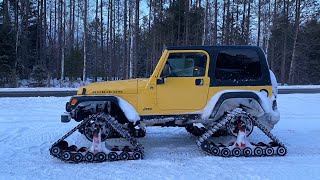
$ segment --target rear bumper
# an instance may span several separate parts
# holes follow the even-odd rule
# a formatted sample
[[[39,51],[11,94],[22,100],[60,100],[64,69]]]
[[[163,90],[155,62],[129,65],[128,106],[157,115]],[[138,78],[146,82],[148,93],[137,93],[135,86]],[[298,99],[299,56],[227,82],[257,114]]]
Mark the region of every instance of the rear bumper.
[[[280,118],[280,113],[276,110],[270,113],[267,113],[262,116],[258,117],[258,121],[262,124],[270,131],[274,128],[275,125],[279,122]]]

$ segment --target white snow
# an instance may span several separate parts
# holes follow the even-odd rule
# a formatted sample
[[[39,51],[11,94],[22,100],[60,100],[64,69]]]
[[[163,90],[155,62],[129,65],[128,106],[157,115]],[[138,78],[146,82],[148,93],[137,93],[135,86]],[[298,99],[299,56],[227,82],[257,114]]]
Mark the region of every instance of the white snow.
[[[135,124],[139,119],[140,121],[140,117],[139,115],[133,106],[129,103],[123,99],[119,97],[116,96],[119,102],[119,105],[122,110],[124,113],[126,117],[130,122],[134,122]]]
[[[75,121],[65,124],[60,123],[60,114],[64,111],[65,103],[70,97],[49,97],[43,98],[39,97],[25,98],[0,98],[0,179],[318,179],[320,175],[320,110],[320,94],[291,94],[287,95],[278,95],[278,100],[281,119],[272,132],[288,146],[288,154],[284,157],[238,158],[225,158],[208,156],[198,149],[195,142],[196,138],[187,133],[184,128],[169,128],[147,127],[147,136],[139,141],[145,146],[145,159],[137,161],[96,163],[92,164],[68,164],[51,157],[48,150],[51,144],[67,132],[77,124]],[[88,146],[92,145],[83,136],[76,132],[67,140]],[[268,139],[259,131],[255,130],[248,140],[256,141]]]
[[[290,85],[286,86],[278,86],[278,89],[307,89],[320,88],[320,85]]]
[[[272,72],[274,71],[269,70],[270,74],[270,76],[272,87],[272,92],[273,96],[277,97],[278,93],[278,85],[277,80],[274,73]]]
[[[0,88],[0,92],[7,92],[14,91],[12,92],[28,91],[76,91],[79,89],[77,88]]]
[[[272,107],[271,100],[263,93],[255,91],[243,90],[222,90],[224,91],[220,91],[217,93],[212,97],[211,98],[204,109],[201,116],[202,119],[208,119],[212,113],[212,111],[220,98],[220,96],[226,93],[235,92],[251,92],[255,94],[260,98],[261,102],[261,104],[260,104],[263,109],[265,113],[272,113]]]

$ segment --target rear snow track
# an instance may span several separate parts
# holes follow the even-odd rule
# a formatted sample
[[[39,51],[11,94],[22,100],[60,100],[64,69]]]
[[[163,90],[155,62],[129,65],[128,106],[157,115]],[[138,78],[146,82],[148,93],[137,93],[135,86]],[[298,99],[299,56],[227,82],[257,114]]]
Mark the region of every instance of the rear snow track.
[[[62,162],[50,156],[48,150],[51,144],[76,125],[74,121],[67,124],[60,123],[60,114],[64,111],[65,103],[70,97],[52,97],[42,98],[38,97],[26,98],[0,98],[0,180],[5,179],[215,179],[315,179],[320,178],[320,94],[294,94],[290,95],[279,95],[278,102],[281,115],[281,119],[272,132],[288,146],[288,154],[284,157],[240,158],[225,158],[208,156],[195,145],[196,138],[191,136],[184,128],[169,128],[151,127],[147,128],[147,136],[139,141],[145,146],[145,160],[118,162],[110,162],[94,164],[70,164]],[[82,135],[76,133],[68,138],[70,142],[89,146],[90,144]],[[254,141],[267,140],[263,134],[256,130],[249,139]],[[111,140],[118,142],[119,140]]]

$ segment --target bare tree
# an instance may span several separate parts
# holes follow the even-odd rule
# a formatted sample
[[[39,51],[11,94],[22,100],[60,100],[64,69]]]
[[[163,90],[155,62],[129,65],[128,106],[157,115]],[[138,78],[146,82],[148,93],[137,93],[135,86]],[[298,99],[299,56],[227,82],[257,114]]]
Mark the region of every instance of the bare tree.
[[[273,42],[270,44],[271,56],[269,59],[270,59],[270,66],[272,71],[275,71],[275,42]],[[277,13],[277,0],[274,0],[273,15],[273,21],[275,21]]]
[[[242,15],[243,13],[242,19],[242,23],[241,27],[242,31],[241,32],[241,36],[243,39],[244,40],[243,43],[245,43],[245,37],[244,39],[245,35],[245,25],[246,19],[245,21],[246,15],[245,17],[246,8],[246,4],[247,0],[243,0],[243,11]]]
[[[134,75],[135,79],[137,76],[138,70],[137,72],[138,64],[138,53],[139,37],[140,30],[139,26],[139,22],[140,16],[139,18],[140,12],[139,14],[140,8],[140,0],[136,0],[135,5],[135,15],[134,32]]]
[[[202,45],[206,45],[205,44],[207,37],[208,30],[207,26],[208,22],[208,12],[210,7],[209,6],[209,0],[206,0],[205,12],[203,29],[202,44]]]
[[[55,3],[54,14],[54,28],[53,43],[53,47],[55,48],[50,51],[52,55],[54,54],[54,50],[55,49],[57,48],[57,42],[56,44],[57,36],[58,34],[58,45],[59,46],[60,41],[59,40],[59,35],[60,31],[59,27],[60,17],[59,15],[60,11],[60,0],[55,0],[54,5]],[[55,75],[53,76],[57,77],[59,76],[58,74],[59,70],[60,66],[59,68],[60,52],[60,48],[58,46],[58,52],[58,56],[59,57],[55,58]],[[58,9],[57,7],[58,4]],[[58,21],[57,19],[58,17]]]
[[[14,13],[15,23],[15,32],[16,36],[15,49],[16,60],[15,65],[15,69],[17,69],[17,64],[19,60],[18,52],[19,42],[19,32],[20,28],[19,27],[19,23],[18,8],[19,0],[16,0],[15,3],[15,9]]]
[[[42,59],[43,57],[42,62],[45,68],[46,66],[47,68],[47,45],[46,41],[47,35],[47,1],[45,0],[43,1],[44,5],[43,11],[44,15],[44,30],[42,34],[43,38],[41,39],[43,39],[43,43],[41,44],[43,44],[42,49],[43,54]]]
[[[84,0],[84,21],[83,26],[84,26],[83,43],[83,60],[84,58],[83,67],[83,81],[87,80],[86,79],[86,73],[87,69],[86,71],[87,56],[86,51],[87,53],[87,41],[86,43],[87,39],[86,37],[87,35],[87,6],[88,0]]]
[[[63,0],[58,0],[58,62],[57,64],[61,64],[62,62],[62,33],[63,35],[62,28],[62,13],[63,9],[62,6]],[[61,71],[60,76],[61,82],[63,78],[63,77],[62,73]],[[60,65],[60,72],[62,68],[61,68],[62,66]],[[60,63],[59,62],[60,60]]]
[[[281,66],[281,82],[283,85],[286,81],[286,66],[287,48],[287,41],[288,37],[287,32],[288,32],[289,16],[288,17],[289,9],[289,0],[284,0],[283,3],[283,8],[285,15],[285,20],[283,34],[284,38],[283,47],[282,57]]]
[[[113,13],[114,15],[113,6],[113,0],[109,0],[109,7],[108,14],[109,18],[108,23],[109,24],[108,31],[108,45],[109,61],[109,76],[113,81],[113,61],[112,63],[113,55],[113,24]]]
[[[94,80],[97,81],[97,66],[98,60],[97,62],[98,50],[98,22],[99,24],[98,17],[98,0],[96,0],[95,18],[95,59],[94,66],[95,72],[93,73],[95,78]]]
[[[301,4],[301,0],[296,0],[295,9],[295,29],[294,38],[292,54],[292,58],[290,66],[289,77],[289,82],[292,84],[294,84],[295,80],[296,62],[296,49],[297,41],[299,30],[300,18]]]
[[[225,28],[226,22],[225,24],[226,17],[225,13],[226,15],[226,0],[223,0],[223,9],[222,24],[222,31],[221,29],[222,33],[221,38],[221,43],[224,44],[225,42],[225,34],[226,26]]]
[[[235,30],[234,23],[234,8],[235,0],[232,0],[231,15],[231,20],[229,24],[230,24],[230,33],[229,44],[233,44],[234,42],[234,28]]]
[[[185,23],[185,39],[184,41],[186,45],[189,43],[189,25],[190,27],[189,16],[190,12],[189,11],[189,0],[185,0],[185,13],[186,11],[185,16],[185,20],[186,18]]]
[[[64,3],[63,0],[61,0],[61,14],[62,12],[62,8],[63,10],[63,24],[61,24],[62,27],[60,28],[62,29],[61,32],[62,37],[61,54],[61,76],[60,80],[61,86],[63,85],[64,75],[65,58],[65,54],[66,40],[65,32],[66,20],[66,0]],[[63,3],[63,8],[62,6]]]
[[[100,22],[101,20],[100,26],[101,46],[101,56],[104,67],[103,68],[105,74],[106,72],[106,65],[104,57],[104,44],[103,29],[104,24],[103,21],[103,0],[101,0],[100,9]],[[105,75],[106,77],[106,74]]]
[[[123,63],[124,75],[123,73],[124,78],[128,79],[128,74],[127,76],[128,69],[127,71],[128,67],[128,54],[127,37],[127,10],[128,12],[127,7],[127,2],[128,4],[127,0],[124,0],[124,18],[123,25],[124,29],[123,33],[124,45],[124,54]]]
[[[259,0],[258,3],[258,31],[257,42],[257,46],[261,45],[260,44],[260,28],[261,14],[261,0]]]
[[[214,24],[213,35],[214,33],[213,37],[214,35],[213,39],[214,37],[213,44],[216,45],[217,43],[217,34],[218,18],[218,0],[215,0],[214,3],[214,7],[215,11],[214,16]]]
[[[135,35],[133,21],[134,13],[133,9],[134,9],[135,4],[134,0],[129,0],[129,5],[130,3],[129,10],[129,20],[130,36],[130,45],[129,62],[129,78],[133,78],[133,73],[134,51],[134,33]]]
[[[70,33],[69,37],[70,43],[70,54],[71,56],[73,52],[74,42],[74,38],[75,22],[75,0],[69,0],[70,4],[68,5],[70,6],[69,9],[70,13],[69,22],[70,28],[69,33]]]
[[[245,22],[247,22],[246,26],[247,24],[246,31],[246,36],[245,34],[246,40],[246,44],[250,43],[249,42],[249,40],[250,36],[249,38],[250,32],[250,20],[251,14],[250,16],[251,8],[251,2],[252,1],[248,0],[248,8],[247,21]]]
[[[225,43],[228,44],[229,44],[230,36],[230,23],[231,25],[230,20],[231,20],[230,15],[230,0],[227,0],[226,9],[226,18],[225,33]]]

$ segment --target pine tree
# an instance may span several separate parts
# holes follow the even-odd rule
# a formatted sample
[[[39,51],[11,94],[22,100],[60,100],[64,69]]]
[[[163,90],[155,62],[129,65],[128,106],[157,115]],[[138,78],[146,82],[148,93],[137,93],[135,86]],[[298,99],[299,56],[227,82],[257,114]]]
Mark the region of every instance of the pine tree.
[[[30,75],[30,87],[45,87],[47,82],[48,75],[46,70],[43,66],[39,65],[35,65],[37,66],[34,66],[32,71]]]

